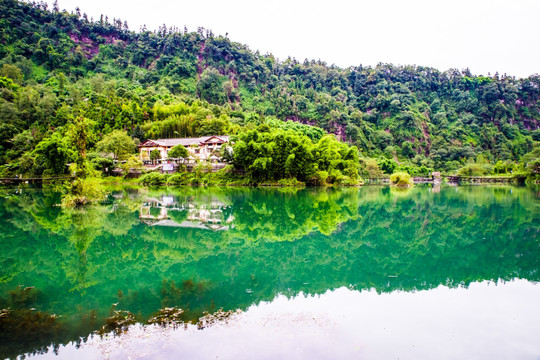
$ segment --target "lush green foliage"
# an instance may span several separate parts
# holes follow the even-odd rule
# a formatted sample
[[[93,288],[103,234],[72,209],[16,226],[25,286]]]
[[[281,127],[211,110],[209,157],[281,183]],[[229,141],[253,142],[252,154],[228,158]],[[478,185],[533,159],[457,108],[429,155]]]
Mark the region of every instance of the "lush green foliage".
[[[139,182],[145,185],[149,185],[154,186],[166,184],[168,175],[154,172],[152,172],[142,176],[139,178]]]
[[[540,136],[540,77],[535,75],[525,79],[516,79],[507,75],[474,76],[467,69],[460,71],[453,69],[443,72],[427,67],[380,64],[375,67],[360,66],[343,69],[317,61],[277,60],[271,55],[263,55],[202,28],[194,32],[164,26],[155,31],[131,32],[120,19],[110,20],[105,16],[94,22],[79,12],[70,14],[57,8],[48,9],[46,3],[27,3],[14,0],[0,0],[0,163],[5,164],[0,172],[6,174],[57,174],[66,172],[66,164],[81,158],[76,139],[67,135],[84,125],[78,118],[90,119],[85,149],[94,150],[97,141],[117,130],[130,135],[136,143],[147,138],[163,138],[246,133],[262,124],[307,136],[314,144],[328,132],[358,147],[363,156],[379,158],[379,167],[389,175],[403,165],[402,171],[422,173],[433,169],[454,172],[481,153],[491,165],[501,161],[517,163],[537,146]],[[263,169],[267,160],[261,159],[254,168]],[[300,170],[290,168],[286,171],[291,174]],[[298,159],[289,163],[298,167]],[[319,179],[321,174],[309,174]]]
[[[99,202],[105,199],[107,192],[101,183],[99,178],[90,176],[85,178],[76,178],[68,187],[68,193],[63,198],[61,203],[63,207],[74,207],[88,204],[94,202]]]
[[[490,170],[489,166],[480,164],[472,163],[466,165],[458,170],[456,174],[463,176],[482,176],[490,174]]]
[[[129,175],[129,172],[133,170],[137,170],[142,167],[143,163],[142,162],[138,157],[133,155],[122,164],[121,167],[125,176]]]
[[[522,160],[522,166],[527,173],[531,176],[537,179],[540,177],[540,147],[536,147],[533,151],[525,155]]]
[[[168,153],[168,156],[171,158],[187,158],[189,155],[188,150],[182,145],[176,145],[178,146],[174,146]]]
[[[159,150],[157,149],[153,149],[150,153],[150,159],[153,161],[157,160],[161,158],[161,154]]]
[[[151,172],[140,177],[137,182],[144,185],[155,186],[161,186],[165,185],[170,186],[193,185],[209,186],[210,185],[240,186],[249,185],[256,185],[257,183],[246,177],[235,173],[232,165],[229,165],[222,169],[216,172],[211,172],[211,165],[200,164],[195,167],[194,172],[181,172],[170,175]]]
[[[123,160],[127,158],[134,153],[136,149],[133,139],[127,135],[124,131],[118,130],[114,130],[97,143],[97,151],[106,154],[113,154],[114,159]]]
[[[413,181],[408,173],[404,172],[395,172],[397,173],[393,173],[390,177],[391,184],[395,186],[402,187],[408,187],[413,185]]]
[[[234,162],[236,166],[248,170],[252,178],[256,181],[278,180],[286,178],[295,178],[300,181],[317,184],[322,183],[339,183],[354,184],[358,177],[358,156],[357,149],[337,141],[332,135],[326,135],[315,144],[306,136],[293,131],[276,130],[260,127],[258,129],[239,134],[235,139]]]
[[[68,169],[67,166],[68,162],[75,159],[75,153],[69,146],[67,138],[62,137],[60,133],[56,132],[49,137],[44,138],[41,142],[38,143],[33,153],[35,155],[34,164],[38,169],[40,168],[50,172],[55,175],[66,174]]]

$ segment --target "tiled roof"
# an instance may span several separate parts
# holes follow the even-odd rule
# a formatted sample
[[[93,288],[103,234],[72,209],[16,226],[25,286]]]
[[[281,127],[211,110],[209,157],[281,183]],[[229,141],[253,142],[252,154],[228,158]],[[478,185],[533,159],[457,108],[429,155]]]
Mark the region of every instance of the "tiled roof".
[[[188,146],[196,144],[204,143],[205,142],[213,137],[216,137],[223,140],[228,143],[230,137],[227,135],[220,135],[218,136],[208,136],[193,138],[180,138],[164,139],[148,140],[141,144],[140,147],[147,146],[155,146],[155,144],[166,147],[173,147],[180,144],[184,146]]]

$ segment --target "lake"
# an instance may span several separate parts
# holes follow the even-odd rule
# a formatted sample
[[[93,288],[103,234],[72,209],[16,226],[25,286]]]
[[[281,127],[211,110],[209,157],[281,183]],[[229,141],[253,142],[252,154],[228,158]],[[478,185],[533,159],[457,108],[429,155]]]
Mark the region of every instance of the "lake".
[[[104,204],[66,211],[59,206],[61,195],[55,188],[0,188],[0,353],[4,359],[20,356],[81,359],[172,358],[364,358],[370,359],[485,358],[538,359],[540,355],[540,195],[539,187],[483,186],[419,186],[403,191],[388,187],[368,186],[359,188],[325,189],[180,188],[176,189],[114,188]]]

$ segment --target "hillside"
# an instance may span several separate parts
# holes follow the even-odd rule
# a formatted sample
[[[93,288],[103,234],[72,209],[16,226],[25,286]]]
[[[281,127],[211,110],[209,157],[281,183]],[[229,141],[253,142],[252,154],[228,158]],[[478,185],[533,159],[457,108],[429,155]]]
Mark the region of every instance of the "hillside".
[[[6,174],[41,173],[52,167],[35,148],[45,140],[63,136],[78,118],[90,119],[94,136],[87,137],[84,149],[92,149],[100,138],[116,129],[126,131],[135,138],[194,136],[213,134],[238,134],[264,124],[273,128],[292,129],[318,141],[323,131],[283,122],[288,120],[318,127],[357,147],[363,157],[377,157],[383,170],[385,160],[406,166],[452,171],[475,159],[493,164],[500,160],[510,166],[535,148],[540,140],[540,75],[520,80],[508,75],[476,76],[467,71],[453,69],[443,72],[429,67],[380,64],[375,67],[356,66],[344,69],[318,61],[277,60],[270,54],[261,54],[203,28],[191,33],[187,29],[161,28],[155,31],[129,31],[126,21],[104,17],[94,21],[79,11],[73,14],[38,3],[28,3],[12,0],[0,0],[0,161]],[[68,143],[63,157],[69,159]]]

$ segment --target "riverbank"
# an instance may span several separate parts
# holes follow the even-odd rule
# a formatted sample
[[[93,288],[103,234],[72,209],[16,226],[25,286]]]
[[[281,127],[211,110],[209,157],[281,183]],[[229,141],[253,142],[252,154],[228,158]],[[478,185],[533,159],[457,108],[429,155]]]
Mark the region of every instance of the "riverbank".
[[[233,187],[238,186],[259,187],[295,187],[318,186],[360,186],[364,184],[363,180],[359,179],[354,180],[347,177],[327,177],[324,181],[313,179],[309,182],[300,181],[295,178],[288,178],[272,181],[256,181],[252,177],[236,173],[230,168],[225,168],[215,172],[205,172],[201,171],[167,174],[152,172],[145,174],[137,178],[113,178],[109,177],[101,179],[104,184],[110,183],[119,184],[118,179],[122,183],[149,186],[222,186]]]
[[[362,177],[355,181],[335,179],[331,182],[307,183],[291,178],[274,181],[256,182],[248,176],[230,171],[221,171],[215,172],[189,172],[166,174],[155,172],[146,173],[139,177],[109,176],[98,178],[96,183],[106,186],[111,185],[156,186],[213,186],[236,187],[289,187],[302,188],[308,186],[345,187],[371,185],[391,185],[390,176],[374,177]],[[427,176],[416,176],[412,178],[414,184],[424,184],[477,185],[509,184],[513,185],[532,184],[540,184],[540,179],[522,174],[510,174],[501,176],[467,176],[443,175],[439,177]],[[17,184],[62,184],[73,180],[74,176],[38,178],[0,178],[0,184],[10,185]]]
[[[153,173],[154,175],[142,178],[108,177],[100,179],[104,185],[129,185],[152,186],[220,186],[233,187],[237,186],[244,187],[302,187],[311,186],[342,187],[376,185],[391,185],[390,177],[364,178],[359,179],[356,183],[336,184],[307,184],[294,178],[290,179],[282,179],[278,181],[270,181],[258,183],[252,181],[244,176],[240,176],[235,178],[227,178],[212,176],[213,174],[206,174],[211,176],[196,178],[183,175],[178,176],[163,174]],[[439,184],[460,185],[510,185],[539,184],[540,180],[509,176],[505,177],[472,177],[450,176],[443,176],[437,179],[429,176],[419,177],[412,177],[413,184],[417,185],[424,184],[441,185]]]

